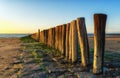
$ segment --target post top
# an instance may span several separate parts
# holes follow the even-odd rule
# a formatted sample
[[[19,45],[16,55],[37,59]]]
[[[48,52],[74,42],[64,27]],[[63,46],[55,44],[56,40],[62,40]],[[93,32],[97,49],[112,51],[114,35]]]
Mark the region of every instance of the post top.
[[[107,16],[107,14],[101,13],[95,13],[94,16],[98,15],[103,16]]]
[[[79,17],[76,19],[85,19],[85,17]]]

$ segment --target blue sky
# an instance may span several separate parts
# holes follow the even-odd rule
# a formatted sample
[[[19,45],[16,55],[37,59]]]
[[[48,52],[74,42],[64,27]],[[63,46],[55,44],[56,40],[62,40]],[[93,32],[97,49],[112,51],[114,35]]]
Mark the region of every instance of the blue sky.
[[[0,0],[0,33],[31,33],[35,32],[40,28],[41,30],[52,27],[62,24],[70,22],[75,19],[79,17],[85,17],[86,23],[86,25],[88,33],[93,33],[94,31],[93,17],[94,13],[104,13],[108,15],[107,23],[106,28],[106,32],[111,33],[120,33],[120,21],[119,23],[120,15],[120,9],[119,11],[120,4],[120,0],[98,0],[100,1],[96,0]]]

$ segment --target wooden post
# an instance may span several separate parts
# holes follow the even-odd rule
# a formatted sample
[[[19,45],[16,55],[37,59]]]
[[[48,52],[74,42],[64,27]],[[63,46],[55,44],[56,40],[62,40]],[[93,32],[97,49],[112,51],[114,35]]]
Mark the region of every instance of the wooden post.
[[[43,31],[41,31],[40,34],[40,40],[42,44],[43,42]]]
[[[103,69],[104,57],[104,53],[105,39],[105,31],[106,23],[107,15],[105,14],[94,14],[94,55],[93,70],[94,75],[95,74],[99,74],[103,73]]]
[[[52,28],[51,28],[49,29],[48,30],[48,46],[52,47]]]
[[[57,38],[57,27],[55,27],[55,49],[57,49],[56,44],[57,46],[57,40],[56,42]]]
[[[44,44],[48,45],[48,29],[46,30],[44,30]]]
[[[43,42],[42,37],[43,39],[43,34],[41,30],[40,35],[40,42],[42,43]]]
[[[60,24],[59,29],[59,37],[58,41],[59,39],[58,43],[59,47],[59,51],[62,52],[62,26]]]
[[[56,50],[56,44],[57,36],[56,38],[57,32],[57,27],[55,27],[55,46],[54,44]]]
[[[72,40],[71,44],[72,42],[72,63],[75,63],[77,60],[77,54],[78,46],[78,42],[77,29],[76,20],[73,20],[71,23],[71,30]]]
[[[85,23],[85,19],[83,18],[78,18],[77,20],[77,24],[78,36],[80,45],[81,55],[82,66],[85,67],[87,67],[88,66],[90,62],[89,57],[89,47],[88,40],[86,27]]]
[[[44,45],[46,41],[46,34],[45,30],[43,30],[44,34],[43,38],[44,36]]]
[[[61,36],[62,40],[62,55],[64,58],[65,54],[65,46],[66,34],[66,24],[63,24],[62,27],[62,38]]]
[[[38,29],[38,40],[40,43],[40,29]]]
[[[58,38],[59,34],[58,33],[59,29],[58,25],[56,28],[55,26],[55,47],[58,51]]]
[[[69,61],[71,64],[72,60],[72,27],[70,23],[70,27],[69,36]]]
[[[52,47],[55,48],[55,28],[52,28]]]
[[[66,27],[66,47],[65,45],[66,49],[66,60],[70,59],[69,58],[69,35],[70,27],[70,23],[68,23]]]

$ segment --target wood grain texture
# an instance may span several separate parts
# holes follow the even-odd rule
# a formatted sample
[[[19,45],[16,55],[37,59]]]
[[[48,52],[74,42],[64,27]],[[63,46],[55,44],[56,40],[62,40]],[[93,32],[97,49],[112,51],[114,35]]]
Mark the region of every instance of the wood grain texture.
[[[103,73],[103,69],[104,57],[104,53],[105,39],[105,31],[106,23],[107,15],[103,14],[94,14],[94,57],[93,68],[93,72],[94,74],[98,74]]]
[[[82,65],[83,67],[87,67],[88,66],[90,62],[89,57],[89,47],[88,40],[86,27],[85,23],[85,19],[83,18],[77,18],[77,25],[78,35],[80,47],[81,53],[81,57]]]
[[[71,30],[72,42],[71,41],[72,45],[71,43],[72,47],[72,63],[75,63],[77,61],[77,57],[78,45],[78,40],[77,29],[76,20],[73,20],[71,23]]]
[[[70,23],[68,23],[66,27],[66,47],[65,45],[66,49],[66,58],[68,61],[69,57],[69,35],[70,27]]]
[[[66,38],[66,24],[63,24],[62,27],[62,38],[61,36],[62,40],[62,56],[65,56],[65,52],[66,50],[65,46]]]

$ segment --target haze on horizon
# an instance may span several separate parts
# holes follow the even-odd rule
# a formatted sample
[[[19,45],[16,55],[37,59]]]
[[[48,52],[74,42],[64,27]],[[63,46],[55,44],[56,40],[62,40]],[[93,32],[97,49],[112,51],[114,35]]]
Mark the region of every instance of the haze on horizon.
[[[105,0],[99,0],[101,1],[91,0],[92,1],[86,0],[82,1],[78,0],[38,0],[40,1],[36,0],[0,0],[0,33],[32,33],[37,32],[38,29],[42,29],[41,30],[59,25],[70,22],[71,21],[79,17],[85,17],[86,22],[87,30],[88,33],[92,33],[94,32],[93,15],[95,13],[104,13],[108,15],[106,31],[108,33],[120,33],[120,21],[119,23],[120,17],[120,11],[119,9],[120,5],[120,1],[118,0],[109,0],[111,1]]]

